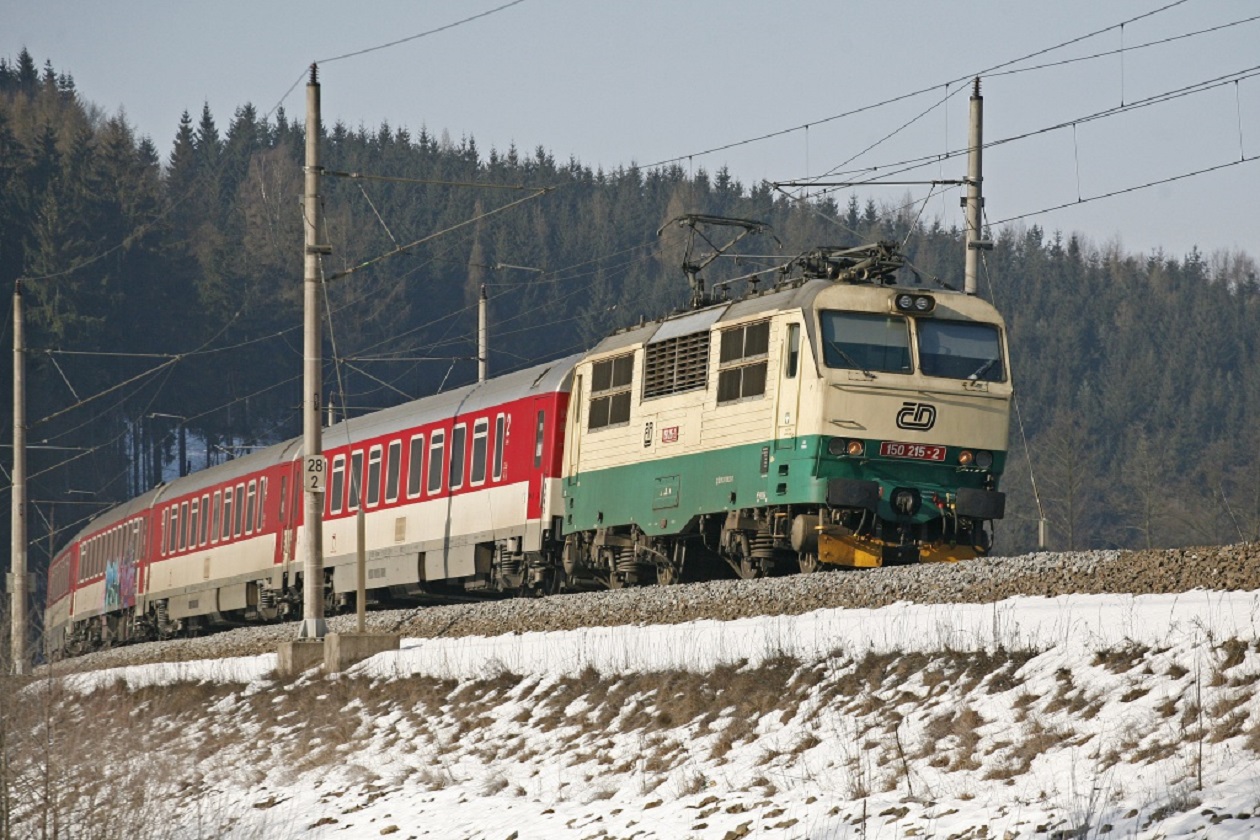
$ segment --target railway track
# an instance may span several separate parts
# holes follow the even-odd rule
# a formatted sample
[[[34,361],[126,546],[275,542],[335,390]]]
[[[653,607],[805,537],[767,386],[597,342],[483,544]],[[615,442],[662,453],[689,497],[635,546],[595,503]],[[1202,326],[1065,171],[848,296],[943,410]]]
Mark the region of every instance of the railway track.
[[[729,580],[559,595],[546,598],[516,599],[374,611],[366,618],[369,630],[425,638],[568,630],[585,627],[633,624],[671,624],[699,620],[729,620],[767,614],[798,614],[824,608],[875,608],[902,601],[925,603],[983,603],[1018,596],[1053,596],[1075,593],[1171,594],[1195,589],[1260,591],[1260,544],[1246,543],[1228,546],[1139,551],[1079,551],[977,559],[963,563],[884,568],[857,572],[828,572],[753,580]],[[244,627],[201,637],[148,643],[94,652],[53,666],[59,672],[155,662],[252,655],[274,651],[279,643],[295,637],[297,623]],[[354,615],[330,618],[329,626],[334,633],[354,630]]]

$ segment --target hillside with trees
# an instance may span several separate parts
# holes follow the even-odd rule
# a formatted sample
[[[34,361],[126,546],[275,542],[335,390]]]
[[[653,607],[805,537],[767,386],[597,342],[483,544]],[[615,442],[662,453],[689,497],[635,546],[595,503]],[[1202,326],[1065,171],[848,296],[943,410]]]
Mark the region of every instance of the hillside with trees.
[[[73,79],[23,52],[14,63],[0,60],[0,287],[7,295],[21,277],[27,314],[30,466],[32,565],[41,569],[49,542],[63,543],[96,505],[128,498],[178,469],[177,431],[187,431],[191,469],[300,432],[302,229],[300,213],[304,126],[280,109],[269,115],[243,104],[222,127],[207,106],[179,121],[167,160],[120,115],[109,116],[79,96]],[[959,227],[921,218],[917,201],[887,196],[823,196],[799,203],[763,184],[743,185],[727,172],[627,166],[605,172],[535,151],[480,149],[474,139],[389,126],[353,129],[340,123],[325,127],[323,163],[331,173],[358,173],[324,181],[328,284],[324,383],[335,410],[354,415],[474,380],[476,299],[483,284],[491,294],[491,375],[589,347],[610,330],[668,312],[686,301],[680,234],[656,231],[680,213],[698,212],[766,221],[781,239],[741,242],[743,261],[724,267],[733,277],[815,247],[897,240],[920,277],[960,287],[964,251]],[[1018,401],[1007,476],[1008,516],[995,535],[1002,554],[1031,550],[1044,514],[1054,548],[1176,546],[1260,538],[1260,425],[1260,273],[1246,254],[1137,255],[1093,244],[1082,235],[1031,227],[997,231],[980,287],[1007,317]],[[11,367],[2,364],[0,436],[10,439]],[[11,315],[1,340],[11,347]]]

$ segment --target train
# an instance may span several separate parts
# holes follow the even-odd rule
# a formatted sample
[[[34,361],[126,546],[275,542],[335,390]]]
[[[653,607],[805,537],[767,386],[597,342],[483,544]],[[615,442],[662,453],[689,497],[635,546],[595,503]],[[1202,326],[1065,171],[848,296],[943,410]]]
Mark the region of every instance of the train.
[[[691,307],[619,330],[583,352],[334,424],[322,430],[328,474],[323,501],[323,595],[328,613],[352,607],[357,586],[358,518],[362,514],[368,602],[415,603],[482,596],[531,595],[695,580],[967,560],[991,551],[993,523],[1004,518],[1005,497],[999,486],[1007,455],[1012,386],[1005,323],[992,304],[970,293],[897,281],[901,263],[883,243],[877,247],[815,249],[789,262],[767,288],[693,294]],[[130,641],[160,639],[255,622],[289,621],[303,615],[301,441],[297,438],[166,483],[91,520],[50,562],[44,623],[46,654],[56,658]]]

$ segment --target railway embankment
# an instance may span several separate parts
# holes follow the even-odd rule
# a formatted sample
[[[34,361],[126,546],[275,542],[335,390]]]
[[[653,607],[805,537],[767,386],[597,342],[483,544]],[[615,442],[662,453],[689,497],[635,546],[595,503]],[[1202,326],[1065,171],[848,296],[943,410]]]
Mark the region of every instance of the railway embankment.
[[[796,615],[822,609],[872,609],[900,602],[924,604],[989,603],[1019,596],[1051,597],[1075,594],[1172,594],[1197,590],[1260,591],[1260,543],[1136,551],[1045,552],[1009,557],[993,557],[960,563],[898,567],[852,572],[831,571],[754,580],[730,580],[560,595],[548,598],[511,599],[371,612],[366,621],[371,632],[396,632],[406,638],[444,638],[569,630],[587,627],[682,623],[701,620],[727,621],[766,615]],[[96,652],[57,666],[59,671],[268,653],[297,634],[293,623],[236,629],[196,638],[143,644]],[[335,616],[328,622],[334,631],[352,631],[354,616]]]
[[[10,761],[0,783],[35,795],[15,798],[14,824],[93,826],[97,836],[367,837],[560,838],[924,837],[1024,839],[1254,837],[1260,827],[1260,647],[1254,627],[1260,604],[1260,549],[1242,545],[1169,551],[1053,553],[940,566],[732,581],[371,613],[370,624],[404,634],[403,649],[340,675],[277,680],[266,655],[295,631],[292,625],[241,629],[201,638],[105,651],[58,665],[5,704]],[[353,617],[337,617],[332,626],[348,629]]]

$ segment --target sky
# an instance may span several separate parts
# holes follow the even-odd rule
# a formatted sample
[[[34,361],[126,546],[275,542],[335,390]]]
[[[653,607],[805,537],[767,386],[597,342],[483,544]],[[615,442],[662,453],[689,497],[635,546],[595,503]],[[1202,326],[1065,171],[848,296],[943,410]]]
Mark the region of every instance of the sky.
[[[293,682],[274,678],[275,654],[124,667],[67,676],[68,699],[119,684],[132,688],[212,682],[236,686],[197,719],[163,720],[170,708],[140,704],[136,710],[156,733],[181,732],[183,741],[139,762],[146,768],[163,767],[144,784],[163,833],[276,838],[551,838],[636,837],[640,840],[725,837],[828,838],[962,837],[1045,838],[1053,831],[1090,838],[1248,838],[1260,827],[1253,728],[1260,702],[1254,688],[1260,656],[1253,643],[1260,593],[1195,591],[1181,594],[1019,597],[987,604],[895,605],[874,609],[825,609],[801,615],[454,638],[410,639],[331,678],[313,671]],[[675,692],[695,692],[718,667],[750,670],[786,658],[797,664],[785,702],[751,703],[758,717],[718,694],[710,715],[694,720]],[[339,717],[335,726],[298,724],[313,695]],[[560,714],[546,707],[551,695],[565,698]],[[977,672],[952,673],[959,662],[979,665]],[[433,705],[411,707],[432,690]],[[731,691],[753,691],[746,681],[732,684]]]
[[[1260,256],[1260,9],[1253,0],[1060,0],[1052,4],[990,0],[867,2],[852,0],[647,0],[597,3],[574,0],[383,0],[370,3],[217,0],[196,5],[158,0],[0,0],[0,55],[13,62],[22,48],[74,77],[80,95],[110,115],[121,113],[166,156],[184,110],[196,120],[207,103],[222,131],[245,102],[266,114],[283,105],[290,119],[304,119],[304,84],[310,63],[319,62],[324,120],[373,130],[382,125],[476,139],[480,151],[545,148],[557,158],[605,169],[675,160],[689,171],[727,169],[745,185],[805,179],[864,180],[905,160],[929,159],[929,166],[887,177],[902,181],[957,180],[965,175],[965,149],[968,113],[967,78],[982,76],[986,141],[1023,137],[988,149],[983,157],[987,220],[1082,234],[1096,245],[1180,257],[1195,247],[1206,254],[1240,250]],[[890,207],[907,204],[948,225],[962,225],[957,191],[918,183],[839,189]],[[1089,116],[1220,78],[1219,86],[1090,121]],[[1167,182],[1104,199],[1090,199],[1160,181]],[[1103,53],[1101,57],[1027,69]]]

